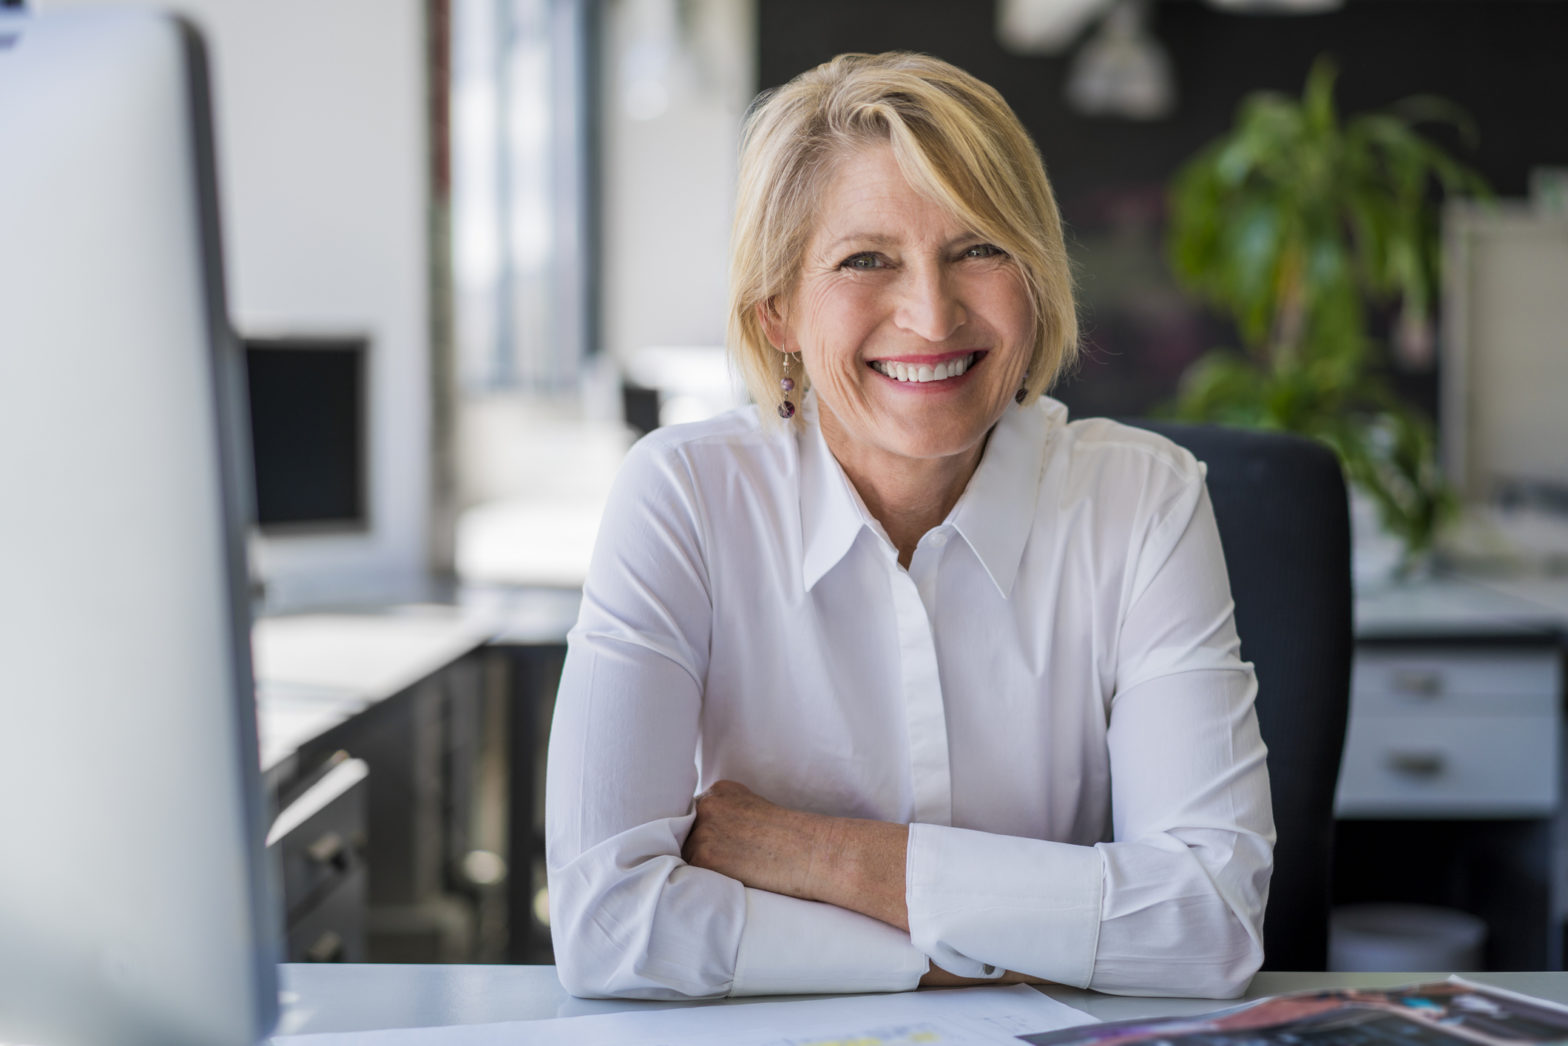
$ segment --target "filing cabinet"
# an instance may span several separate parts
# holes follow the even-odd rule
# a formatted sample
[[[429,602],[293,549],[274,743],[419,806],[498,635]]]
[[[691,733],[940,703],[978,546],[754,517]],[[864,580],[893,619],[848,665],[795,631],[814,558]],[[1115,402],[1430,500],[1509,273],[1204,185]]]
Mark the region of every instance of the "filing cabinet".
[[[1568,893],[1562,857],[1563,650],[1556,636],[1520,632],[1506,638],[1499,635],[1359,643],[1354,661],[1350,713],[1336,801],[1335,903],[1410,902],[1460,909],[1481,917],[1489,928],[1484,969],[1554,969],[1562,966],[1561,916]]]
[[[283,889],[287,958],[291,962],[365,962],[366,867],[365,862],[368,768],[364,760],[337,758],[293,797],[274,820],[267,847],[278,866]]]
[[[1557,806],[1560,785],[1561,659],[1555,647],[1513,649],[1427,647],[1358,650],[1353,674],[1351,710],[1335,810],[1339,817],[1550,817]]]

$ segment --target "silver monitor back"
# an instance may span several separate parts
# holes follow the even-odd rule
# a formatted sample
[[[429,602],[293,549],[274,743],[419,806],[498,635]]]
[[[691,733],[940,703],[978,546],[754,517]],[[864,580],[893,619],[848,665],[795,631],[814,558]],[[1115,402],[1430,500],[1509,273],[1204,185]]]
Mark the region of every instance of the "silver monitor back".
[[[279,930],[265,859],[243,552],[250,500],[240,356],[228,328],[220,260],[206,69],[200,39],[187,24],[151,12],[91,10],[32,16],[0,13],[0,1040],[62,1043],[254,1044],[275,1025]]]

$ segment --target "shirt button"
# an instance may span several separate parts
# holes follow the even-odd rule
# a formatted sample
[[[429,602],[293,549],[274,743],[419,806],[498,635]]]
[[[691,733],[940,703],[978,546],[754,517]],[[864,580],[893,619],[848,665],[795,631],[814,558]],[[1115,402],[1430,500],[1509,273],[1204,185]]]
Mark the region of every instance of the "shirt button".
[[[937,547],[941,547],[945,545],[949,539],[950,533],[944,530],[939,530],[932,533],[931,538],[932,544]]]

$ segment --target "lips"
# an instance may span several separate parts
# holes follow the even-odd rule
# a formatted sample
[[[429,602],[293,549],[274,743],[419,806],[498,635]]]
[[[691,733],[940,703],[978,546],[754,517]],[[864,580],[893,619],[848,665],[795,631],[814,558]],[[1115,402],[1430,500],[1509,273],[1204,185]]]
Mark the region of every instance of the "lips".
[[[952,357],[932,363],[913,361],[879,360],[870,361],[869,365],[878,372],[896,381],[912,383],[937,382],[959,377],[978,361],[982,353],[977,351],[964,355]]]

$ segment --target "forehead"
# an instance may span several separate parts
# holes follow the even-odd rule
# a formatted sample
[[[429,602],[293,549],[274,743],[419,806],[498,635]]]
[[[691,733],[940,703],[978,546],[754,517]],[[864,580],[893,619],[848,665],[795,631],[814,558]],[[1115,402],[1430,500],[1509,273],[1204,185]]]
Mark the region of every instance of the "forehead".
[[[947,235],[966,230],[966,222],[946,203],[914,186],[905,176],[890,144],[882,143],[850,148],[835,158],[824,182],[814,211],[810,240],[817,245],[848,236],[892,237],[926,232]]]

